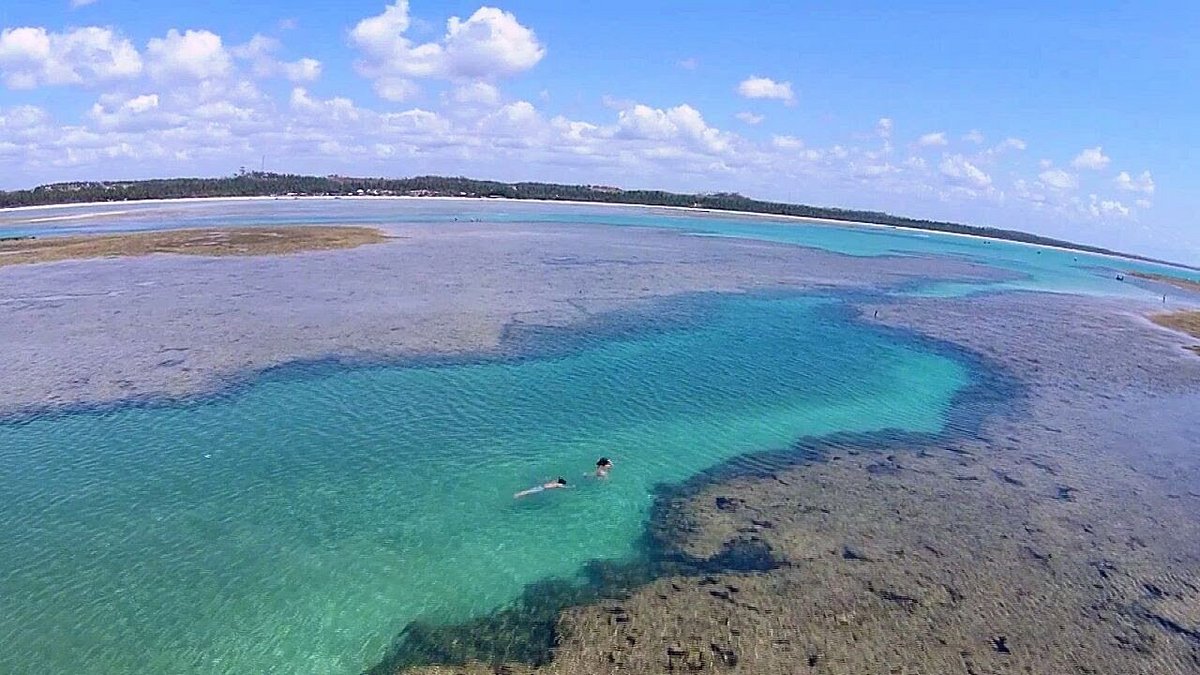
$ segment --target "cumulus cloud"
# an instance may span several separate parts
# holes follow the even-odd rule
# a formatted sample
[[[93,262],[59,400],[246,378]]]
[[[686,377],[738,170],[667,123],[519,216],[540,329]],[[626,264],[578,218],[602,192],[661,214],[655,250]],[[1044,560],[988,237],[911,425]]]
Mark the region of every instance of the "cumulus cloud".
[[[666,109],[653,108],[643,104],[636,104],[629,108],[619,111],[615,136],[621,138],[658,141],[684,141],[697,148],[713,153],[723,153],[730,148],[731,136],[708,125],[698,110],[686,104]]]
[[[483,81],[474,81],[457,86],[452,93],[451,99],[457,103],[467,105],[486,105],[493,106],[498,104],[501,98],[499,90],[493,85]]]
[[[1106,168],[1111,161],[1109,157],[1104,155],[1102,151],[1102,147],[1098,147],[1085,149],[1070,162],[1075,169],[1100,170]]]
[[[109,28],[93,27],[78,28],[62,33],[49,32],[42,27],[21,27],[3,30],[0,34],[0,73],[6,86],[13,89],[29,89],[47,85],[77,85],[131,78],[142,72],[142,59],[132,43]]]
[[[695,70],[699,65],[699,61],[694,57],[691,57],[680,60],[677,65],[681,68],[688,70]]]
[[[1078,183],[1076,177],[1065,170],[1059,169],[1047,169],[1039,174],[1039,180],[1046,186],[1055,190],[1063,191],[1075,188]]]
[[[71,0],[69,5],[73,8],[79,8],[93,4],[98,0]]]
[[[320,61],[310,58],[303,58],[296,61],[283,64],[283,72],[285,77],[294,82],[310,82],[314,81],[320,77],[322,70],[322,65]]]
[[[236,46],[229,50],[233,56],[248,63],[254,76],[262,78],[274,77],[280,75],[293,82],[312,82],[319,78],[322,71],[322,65],[320,61],[310,58],[304,58],[291,62],[283,62],[275,56],[282,46],[278,40],[257,34],[246,44]]]
[[[931,132],[923,135],[918,139],[917,143],[919,146],[928,147],[944,146],[948,144],[945,132]]]
[[[530,69],[544,57],[545,50],[532,30],[519,23],[513,14],[491,7],[482,7],[465,20],[454,16],[448,20],[444,36],[437,42],[415,44],[405,35],[411,24],[407,0],[398,0],[381,14],[361,20],[350,32],[351,43],[364,55],[357,65],[360,74],[375,80],[377,92],[386,99],[399,100],[412,94],[416,87],[410,80],[417,78],[470,79],[488,80],[516,74]]]
[[[737,91],[741,96],[752,99],[766,99],[779,100],[789,104],[793,104],[795,99],[791,82],[777,82],[769,78],[752,76],[739,83]]]
[[[49,116],[43,109],[29,105],[22,105],[7,109],[0,109],[0,130],[12,132],[43,126],[49,120]]]
[[[400,77],[383,77],[375,80],[374,89],[379,97],[389,101],[400,102],[407,100],[419,92],[419,87],[412,80]]]
[[[984,135],[978,130],[973,129],[963,136],[963,140],[974,144],[979,145],[983,143],[985,139]]]
[[[1126,217],[1131,215],[1131,209],[1126,206],[1119,201],[1113,200],[1101,199],[1095,194],[1089,195],[1090,202],[1087,208],[1088,213],[1095,217]]]
[[[878,120],[875,127],[876,133],[882,138],[890,138],[893,130],[893,120],[884,116]]]
[[[993,182],[989,175],[963,156],[958,154],[945,157],[938,167],[941,174],[954,182],[978,189],[988,188]]]
[[[203,79],[226,76],[232,69],[232,60],[219,35],[206,30],[188,30],[182,33],[175,29],[170,29],[164,38],[153,38],[148,42],[146,52],[148,64],[147,68],[152,77],[164,81],[176,78]]]
[[[1156,187],[1149,170],[1142,172],[1137,178],[1133,178],[1128,172],[1122,171],[1115,180],[1117,186],[1122,190],[1141,193],[1148,195],[1152,195]]]
[[[294,87],[290,97],[290,105],[293,110],[318,117],[327,121],[357,121],[362,117],[362,113],[349,98],[341,97],[335,97],[325,100],[312,97],[304,87]]]
[[[747,111],[736,113],[735,118],[749,125],[756,125],[762,122],[765,118],[764,116],[755,114]]]
[[[87,115],[102,128],[119,128],[138,131],[173,121],[156,114],[160,107],[160,98],[158,94],[143,94],[129,98],[111,94],[102,96],[92,107]]]

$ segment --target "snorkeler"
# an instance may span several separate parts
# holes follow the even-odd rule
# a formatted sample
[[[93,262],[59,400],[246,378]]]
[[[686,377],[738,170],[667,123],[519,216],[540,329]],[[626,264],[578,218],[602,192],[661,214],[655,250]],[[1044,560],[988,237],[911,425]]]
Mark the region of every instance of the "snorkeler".
[[[607,478],[609,471],[613,468],[613,463],[608,457],[601,457],[596,464],[596,468],[593,477],[602,479]]]
[[[564,478],[560,477],[555,480],[514,494],[514,499],[537,493],[550,489],[565,488],[569,486]]]

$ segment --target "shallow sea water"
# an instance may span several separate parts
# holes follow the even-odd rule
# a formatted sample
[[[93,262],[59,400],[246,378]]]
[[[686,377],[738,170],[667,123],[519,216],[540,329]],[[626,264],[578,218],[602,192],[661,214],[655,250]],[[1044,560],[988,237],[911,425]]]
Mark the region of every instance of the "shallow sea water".
[[[448,365],[296,368],[280,371],[228,395],[189,404],[61,414],[0,427],[0,488],[6,496],[0,528],[7,563],[0,575],[0,595],[8,599],[0,624],[0,672],[65,672],[85,663],[87,672],[351,673],[370,666],[409,620],[454,622],[494,610],[517,597],[525,584],[547,577],[572,577],[587,560],[628,557],[644,527],[656,483],[678,481],[739,454],[786,446],[797,438],[838,432],[892,429],[936,433],[970,373],[960,362],[847,320],[830,299],[795,297],[703,297],[677,301],[661,322],[632,333],[593,338],[571,333],[544,336],[519,360]],[[514,501],[513,492],[561,474],[574,487]],[[617,462],[611,480],[600,482],[583,477],[600,454]]]
[[[0,539],[5,563],[0,569],[0,672],[357,673],[374,664],[410,621],[453,623],[493,612],[517,599],[526,585],[549,578],[576,578],[589,560],[620,560],[636,555],[658,485],[680,482],[733,458],[786,448],[799,439],[875,431],[937,433],[945,429],[957,397],[982,377],[968,361],[911,336],[855,323],[839,296],[692,296],[667,302],[637,321],[617,315],[577,330],[548,332],[522,344],[520,357],[459,363],[356,366],[317,364],[283,367],[225,394],[195,402],[49,414],[0,425]],[[105,206],[98,217],[28,222],[86,212],[76,209],[0,214],[0,234],[52,234],[235,224],[440,222],[475,219],[675,228],[701,235],[764,239],[860,255],[943,255],[978,260],[1024,275],[999,287],[1119,294],[1151,291],[1112,281],[1107,259],[952,237],[933,237],[890,230],[682,215],[647,210],[460,202],[301,201]],[[513,492],[561,475],[573,486],[516,501]],[[601,482],[584,477],[601,454],[617,462],[611,479]],[[980,286],[928,284],[904,293],[958,295]]]

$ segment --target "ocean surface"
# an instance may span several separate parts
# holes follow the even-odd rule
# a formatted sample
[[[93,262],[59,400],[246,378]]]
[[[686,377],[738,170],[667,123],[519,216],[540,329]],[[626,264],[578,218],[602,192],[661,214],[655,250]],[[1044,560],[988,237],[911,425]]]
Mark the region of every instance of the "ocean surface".
[[[512,358],[443,363],[343,366],[332,363],[285,366],[219,395],[184,403],[51,413],[0,425],[0,599],[0,673],[358,673],[374,664],[409,621],[452,623],[494,612],[516,599],[527,584],[550,578],[575,579],[587,561],[633,557],[658,485],[675,483],[739,456],[786,448],[799,439],[862,431],[943,432],[960,394],[986,376],[966,357],[912,336],[855,322],[838,295],[741,295],[674,298],[634,323],[617,314],[585,328],[544,333]],[[314,200],[88,207],[110,215],[29,222],[88,213],[86,208],[0,214],[0,237],[232,224],[442,222],[457,218],[677,228],[699,235],[759,238],[859,255],[944,255],[983,261],[1024,275],[1004,287],[1120,295],[1156,292],[1111,278],[1131,263],[1011,244],[889,230],[676,214],[655,210],[459,202],[389,202]],[[515,500],[512,493],[562,475],[572,487]],[[907,292],[951,295],[980,290],[970,284],[929,284]],[[608,481],[586,477],[600,455],[617,464]]]
[[[934,282],[905,290],[916,295],[951,297],[986,291],[1020,290],[1145,298],[1159,294],[1132,281],[1117,281],[1115,276],[1131,271],[1165,274],[1200,282],[1200,271],[1010,242],[869,225],[837,224],[821,221],[714,213],[693,213],[654,207],[555,204],[493,200],[427,200],[372,198],[311,198],[299,199],[212,200],[108,204],[0,211],[0,237],[92,234],[237,225],[344,224],[385,226],[398,221],[432,224],[457,221],[587,224],[680,230],[698,236],[736,237],[798,245],[854,256],[947,256],[987,264],[1019,275],[1020,279],[982,284]]]

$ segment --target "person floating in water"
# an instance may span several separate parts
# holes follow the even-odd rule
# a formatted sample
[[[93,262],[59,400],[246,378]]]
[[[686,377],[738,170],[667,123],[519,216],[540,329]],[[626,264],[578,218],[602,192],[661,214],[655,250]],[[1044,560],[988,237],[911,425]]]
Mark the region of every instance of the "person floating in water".
[[[557,479],[514,494],[514,499],[519,498],[551,489],[566,488],[569,486],[564,478],[560,477]]]
[[[607,478],[609,471],[613,468],[613,463],[608,457],[601,457],[596,464],[596,468],[593,477],[602,479]]]

